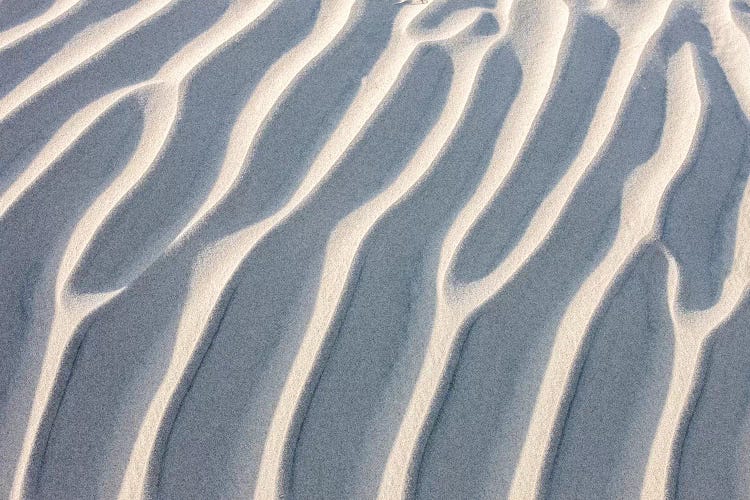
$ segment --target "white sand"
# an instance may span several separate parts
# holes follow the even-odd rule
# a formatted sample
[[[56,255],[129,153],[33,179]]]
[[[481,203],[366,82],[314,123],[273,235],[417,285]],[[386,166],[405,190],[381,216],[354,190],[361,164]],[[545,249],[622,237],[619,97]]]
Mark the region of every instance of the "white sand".
[[[457,499],[750,498],[750,1],[744,0],[428,0],[0,0],[0,497],[39,499],[138,498],[396,498]]]

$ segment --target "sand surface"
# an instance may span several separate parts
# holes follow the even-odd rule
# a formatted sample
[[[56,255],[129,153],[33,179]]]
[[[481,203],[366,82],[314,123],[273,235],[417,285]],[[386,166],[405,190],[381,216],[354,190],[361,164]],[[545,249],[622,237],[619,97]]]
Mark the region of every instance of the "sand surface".
[[[429,499],[727,499],[750,498],[750,5],[749,0],[440,0],[395,2],[391,0],[0,0],[0,497],[16,499],[170,498]]]

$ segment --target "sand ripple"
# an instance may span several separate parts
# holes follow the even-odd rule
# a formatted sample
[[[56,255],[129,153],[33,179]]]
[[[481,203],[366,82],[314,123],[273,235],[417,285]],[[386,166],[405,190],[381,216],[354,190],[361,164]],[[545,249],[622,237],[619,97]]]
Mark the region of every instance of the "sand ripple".
[[[425,3],[376,0],[9,0],[0,9],[0,280],[0,494],[12,498],[741,498],[750,492],[750,337],[748,333],[750,267],[750,5],[719,0],[597,1],[431,0]]]

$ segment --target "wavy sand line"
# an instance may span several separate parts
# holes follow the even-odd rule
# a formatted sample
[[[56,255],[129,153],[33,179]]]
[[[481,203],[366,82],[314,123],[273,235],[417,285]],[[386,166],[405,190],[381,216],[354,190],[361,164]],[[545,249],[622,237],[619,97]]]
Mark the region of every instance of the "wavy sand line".
[[[592,324],[616,281],[641,248],[659,237],[660,215],[666,194],[684,167],[693,147],[701,117],[701,103],[692,68],[692,59],[688,48],[684,47],[675,57],[668,70],[667,107],[663,137],[658,150],[650,160],[633,172],[624,189],[619,228],[610,250],[597,267],[586,279],[569,305],[558,327],[547,369],[538,394],[516,476],[515,488],[510,495],[520,498],[529,493],[536,494],[543,489],[544,467],[548,465],[548,457],[555,440],[560,413],[564,413],[572,380]]]
[[[731,9],[731,2],[723,2],[716,0],[708,0],[699,4],[702,8],[702,20],[707,28],[712,40],[714,54],[717,58],[738,101],[746,116],[750,117],[750,82],[745,74],[746,68],[750,67],[750,42],[736,23],[732,16]]]
[[[519,268],[523,260],[536,251],[554,226],[575,189],[608,143],[629,91],[635,79],[642,56],[655,31],[659,28],[666,14],[669,2],[661,3],[658,13],[649,12],[651,23],[641,23],[642,30],[639,34],[626,30],[622,50],[618,55],[602,99],[599,103],[580,153],[558,184],[544,200],[530,222],[527,230],[504,262],[481,282],[469,286],[484,285],[490,289],[483,293],[471,291],[468,296],[477,293],[484,297],[491,297],[499,288],[493,287],[491,283],[506,283],[513,275],[511,270]],[[541,475],[548,459],[546,453],[541,453],[539,441],[524,447],[517,471],[525,471],[514,476],[513,495],[519,498],[530,495],[540,487]],[[534,439],[548,439],[552,434],[536,426],[552,429],[556,413],[541,409],[542,405],[537,405],[536,418],[532,417],[527,437]],[[659,23],[652,20],[659,19]]]
[[[111,93],[91,103],[66,121],[26,168],[5,191],[0,194],[0,220],[45,173],[53,164],[75,145],[78,140],[99,121],[104,114],[124,99],[145,86],[143,84],[137,84]]]
[[[74,291],[73,278],[102,237],[103,228],[125,202],[143,195],[142,189],[175,136],[188,89],[198,70],[285,0],[237,0],[213,24],[178,49],[153,76],[79,106],[0,193],[0,223],[37,189],[62,157],[122,101],[137,94],[144,109],[144,128],[136,148],[122,168],[74,223],[59,262],[34,263],[52,271],[54,309],[30,407],[10,494],[13,499],[33,497],[59,408],[91,318],[159,262],[165,262],[186,244],[199,246],[175,333],[175,345],[163,355],[166,370],[154,394],[143,395],[147,407],[126,464],[119,490],[120,499],[156,497],[161,464],[180,405],[235,294],[239,271],[264,240],[295,214],[301,212],[379,116],[419,47],[434,43],[449,52],[455,69],[445,105],[423,141],[395,179],[339,221],[327,240],[319,279],[309,291],[316,301],[268,425],[265,442],[252,444],[262,452],[254,496],[262,499],[289,496],[290,466],[303,420],[329,352],[368,234],[424,181],[464,120],[486,52],[500,38],[510,42],[523,67],[521,86],[498,136],[489,168],[448,229],[428,283],[435,285],[436,301],[429,338],[413,390],[404,400],[406,410],[393,443],[367,443],[389,449],[377,495],[382,499],[417,496],[415,480],[436,415],[447,395],[468,324],[483,306],[503,292],[550,237],[583,182],[613,140],[629,96],[673,6],[671,2],[502,2],[495,7],[454,8],[447,0],[399,7],[386,48],[379,48],[375,63],[293,192],[271,215],[214,242],[202,230],[221,221],[224,203],[253,171],[253,148],[301,76],[340,41],[346,42],[346,28],[359,4],[352,0],[323,0],[311,32],[272,64],[249,96],[230,130],[216,178],[172,241],[157,243],[124,284],[95,294]],[[632,173],[624,188],[619,226],[610,247],[575,292],[559,322],[536,398],[509,492],[511,498],[544,497],[555,453],[593,326],[625,272],[646,245],[660,245],[669,265],[665,287],[674,336],[673,366],[642,480],[642,498],[672,498],[687,426],[703,386],[714,333],[736,315],[750,288],[750,186],[745,185],[736,228],[734,251],[716,303],[701,311],[685,310],[678,297],[685,279],[678,256],[659,243],[667,198],[686,174],[686,163],[695,152],[700,124],[711,105],[699,91],[707,84],[695,75],[696,54],[710,48],[687,45],[671,56],[668,65],[665,127],[656,152]],[[572,28],[579,15],[590,15],[607,22],[619,36],[619,50],[580,147],[564,174],[539,204],[506,257],[484,277],[467,284],[453,282],[453,266],[467,238],[520,165],[519,160],[562,80]],[[119,41],[173,9],[181,0],[144,0],[83,31],[0,100],[0,121],[9,119],[52,86],[109,52]],[[678,2],[673,8],[694,10],[709,36],[712,51],[743,112],[750,118],[750,44],[726,1]],[[58,0],[38,16],[0,33],[0,51],[65,19],[86,4],[76,0]],[[500,22],[501,33],[488,36],[471,33],[472,22],[489,13]],[[4,387],[0,387],[0,410],[5,409]]]
[[[0,100],[0,121],[5,119],[34,97],[56,82],[84,65],[126,36],[145,24],[173,8],[180,0],[155,0],[140,2],[128,9],[117,13],[101,23],[91,27],[84,35],[80,35],[36,70]],[[248,0],[236,0],[229,7],[220,20],[185,46],[167,62],[151,80],[156,81],[168,80],[179,82],[183,80],[203,62],[242,32],[250,27],[254,21],[271,8],[277,0],[266,0],[259,2]]]
[[[260,241],[297,209],[314,190],[345,153],[354,139],[369,121],[375,110],[386,97],[395,83],[399,72],[409,55],[386,49],[339,125],[332,134],[295,192],[284,206],[268,218],[225,238],[205,251],[195,268],[195,288],[191,290],[185,309],[189,314],[184,315],[178,328],[178,343],[165,379],[151,405],[134,451],[121,493],[124,497],[135,491],[147,491],[153,478],[148,469],[153,460],[161,435],[168,431],[171,420],[169,414],[195,369],[195,359],[200,357],[217,310],[221,309],[235,272]],[[228,157],[220,172],[235,173],[240,166],[235,163],[238,157]],[[331,9],[341,15],[349,12],[339,4],[333,3]],[[229,150],[242,150],[242,144],[234,143]],[[190,231],[182,231],[177,240],[187,236]],[[200,209],[198,217],[209,210]],[[267,102],[269,109],[275,103]],[[344,17],[338,20],[343,25]],[[237,135],[238,141],[243,137]]]
[[[20,109],[35,96],[68,74],[92,60],[96,56],[144,23],[170,8],[176,0],[145,0],[124,11],[119,12],[103,22],[91,28],[89,32],[79,36],[38,68],[0,100],[0,121],[4,121],[15,112]]]
[[[662,22],[640,23],[641,31],[635,32],[626,30],[622,50],[617,56],[601,99],[598,104],[580,151],[562,178],[540,205],[517,244],[502,263],[485,277],[466,286],[461,292],[468,302],[463,308],[468,311],[473,310],[498,292],[501,288],[539,247],[554,226],[575,189],[606,146],[638,69],[639,62],[646,46]],[[488,203],[473,207],[472,225],[457,226],[456,231],[461,231],[461,235],[452,235],[453,240],[461,242]],[[663,20],[669,3],[661,4],[662,10],[653,18]],[[450,266],[455,255],[455,251],[445,257],[445,267]],[[459,245],[453,245],[454,250]]]
[[[139,146],[125,170],[95,202],[83,217],[72,234],[62,258],[57,278],[56,310],[50,333],[50,343],[45,354],[42,373],[50,375],[40,377],[14,483],[13,494],[20,498],[27,489],[34,473],[40,446],[44,446],[54,412],[67,379],[65,368],[80,345],[83,320],[122,292],[125,287],[104,293],[75,296],[67,293],[67,286],[81,259],[93,242],[98,231],[115,208],[143,178],[153,165],[168,141],[178,114],[182,83],[198,65],[256,19],[271,6],[272,0],[242,12],[243,16],[231,11],[217,24],[220,29],[211,29],[170,59],[156,76],[138,86],[158,85],[146,107],[146,126]],[[97,101],[107,103],[121,95],[123,91],[117,91]],[[93,122],[92,116],[101,106],[93,105],[84,116]],[[51,156],[60,156],[64,150],[57,150]],[[164,79],[170,77],[173,83],[168,85]],[[45,148],[41,154],[42,159],[48,155]],[[231,29],[226,33],[227,23]],[[163,117],[171,117],[167,122]]]
[[[437,280],[437,300],[433,330],[419,375],[395,442],[391,450],[378,494],[379,498],[401,498],[412,494],[414,474],[423,448],[426,432],[433,415],[435,406],[445,388],[445,379],[454,355],[458,332],[466,317],[455,304],[446,284],[448,271],[441,251]],[[519,153],[530,131],[534,120],[541,107],[552,81],[555,64],[549,61],[556,59],[557,48],[562,44],[568,10],[558,3],[558,11],[550,13],[548,22],[555,18],[556,24],[546,25],[548,38],[545,45],[528,55],[528,61],[522,61],[524,75],[519,92],[511,107],[500,135],[496,148],[497,153],[477,190],[459,215],[445,238],[446,242],[455,242],[454,237],[456,224],[464,224],[471,219],[466,207],[477,207],[481,199],[489,201],[492,187],[503,174],[508,172]],[[450,246],[455,250],[459,243]]]
[[[705,375],[705,365],[713,334],[724,324],[729,321],[750,290],[750,220],[750,186],[746,185],[739,210],[738,231],[730,270],[722,285],[721,293],[717,302],[708,309],[699,311],[686,311],[679,305],[678,294],[680,287],[680,266],[672,254],[664,248],[669,263],[668,282],[668,304],[674,332],[675,348],[673,367],[667,396],[651,447],[642,490],[642,498],[668,498],[673,497],[679,465],[679,454],[687,429],[687,423],[692,412]]]
[[[125,169],[97,199],[75,227],[62,257],[57,276],[55,295],[55,309],[47,345],[21,452],[16,471],[11,498],[22,498],[27,495],[31,486],[49,434],[56,408],[63,393],[71,364],[84,333],[83,321],[95,310],[119,294],[122,289],[96,294],[78,296],[67,294],[67,285],[82,255],[106,217],[139,180],[163,148],[177,113],[177,102],[171,95],[162,93],[156,89],[152,91],[157,97],[148,103],[152,108],[151,113],[147,110],[144,129],[139,145]],[[172,121],[164,121],[161,113],[171,108]]]
[[[379,219],[390,210],[427,174],[457,126],[469,100],[472,83],[476,77],[480,63],[493,39],[491,39],[462,50],[466,59],[457,57],[454,61],[455,73],[442,114],[409,163],[396,180],[385,190],[341,221],[329,238],[314,309],[301,346],[291,368],[272,420],[264,450],[255,494],[256,498],[276,498],[285,494],[285,478],[300,425],[325,358],[326,347],[332,340],[332,325],[339,312],[355,266],[355,262],[364,240]],[[401,49],[412,52],[416,46]]]
[[[152,399],[135,443],[120,491],[121,498],[154,494],[154,482],[158,480],[158,464],[179,403],[205,351],[211,331],[215,331],[216,313],[228,299],[227,294],[231,294],[230,282],[240,264],[263,237],[283,219],[276,218],[258,226],[258,231],[245,231],[242,238],[227,237],[203,255],[194,269],[193,288],[186,301],[185,310],[191,312],[181,318],[177,336],[178,342],[162,383]],[[260,128],[262,122],[297,75],[334,40],[349,19],[352,3],[348,0],[344,2],[328,2],[320,15],[320,19],[312,33],[269,71],[270,77],[264,79],[249,100],[233,129],[224,164],[212,191],[191,221],[174,241],[173,246],[188,237],[194,225],[203,220],[213,207],[228,193],[239,174],[251,144]],[[247,124],[251,121],[257,121],[255,128]],[[237,249],[245,246],[247,250],[243,252]]]
[[[0,50],[18,43],[51,24],[57,20],[63,18],[77,7],[84,3],[84,0],[57,0],[48,9],[38,16],[16,25],[4,31],[0,32]]]
[[[621,107],[643,50],[651,35],[649,28],[656,30],[661,22],[652,22],[643,27],[643,32],[636,32],[626,47],[618,56],[612,76],[609,80],[604,95],[608,97],[599,103],[581,152],[563,179],[541,205],[518,244],[496,270],[482,280],[448,293],[449,299],[443,298],[439,291],[435,331],[443,333],[439,336],[434,333],[424,366],[433,363],[444,368],[422,369],[415,394],[422,394],[423,386],[431,386],[432,394],[439,394],[444,383],[422,374],[438,370],[449,374],[450,359],[452,350],[444,347],[455,344],[458,335],[470,314],[502,288],[545,239],[585,171],[590,166],[609,137],[609,133]],[[510,171],[510,166],[500,170],[491,170],[452,227],[444,243],[439,266],[439,281],[438,290],[445,286],[447,273],[461,242]],[[412,401],[420,401],[423,406],[422,422],[428,421],[430,400],[424,396],[413,396]],[[499,156],[515,150],[503,143],[502,139],[498,143]],[[545,461],[544,457],[522,454],[521,460]],[[515,160],[517,153],[504,163],[495,159],[492,165],[511,165]],[[407,459],[403,456],[392,461],[394,469],[402,465]],[[414,436],[420,435],[419,426],[414,424],[409,431]],[[534,466],[528,463],[528,469],[520,465],[518,471],[533,470]],[[664,4],[660,13],[662,19],[667,8]],[[529,496],[530,492],[518,493],[519,497]],[[452,300],[459,305],[451,307],[447,304]],[[516,134],[521,127],[509,127]],[[519,102],[529,102],[528,98],[519,98]],[[414,450],[419,449],[419,445],[414,444]],[[411,414],[407,413],[406,422]]]
[[[230,193],[243,173],[248,158],[248,154],[264,125],[284,94],[305,69],[330,46],[341,32],[345,22],[350,18],[353,2],[341,3],[333,3],[329,1],[324,4],[311,34],[274,64],[263,77],[240,113],[230,133],[229,142],[222,166],[212,187],[202,204],[175,240],[174,244],[184,239],[199,225],[204,222],[211,213]]]
[[[704,311],[685,311],[680,307],[677,292],[680,288],[679,264],[669,251],[665,249],[669,264],[668,287],[669,308],[674,330],[675,348],[673,368],[667,397],[651,447],[642,490],[642,498],[668,498],[674,494],[679,463],[679,454],[687,429],[687,422],[692,412],[705,375],[705,365],[713,334],[729,320],[747,293],[748,287],[748,264],[750,257],[747,245],[749,191],[746,185],[739,213],[738,230],[731,269],[722,286],[720,298],[714,306]],[[730,5],[717,2],[706,2],[703,6],[703,19],[711,35],[715,54],[746,116],[750,117],[750,86],[740,70],[750,59],[750,46],[732,19]]]

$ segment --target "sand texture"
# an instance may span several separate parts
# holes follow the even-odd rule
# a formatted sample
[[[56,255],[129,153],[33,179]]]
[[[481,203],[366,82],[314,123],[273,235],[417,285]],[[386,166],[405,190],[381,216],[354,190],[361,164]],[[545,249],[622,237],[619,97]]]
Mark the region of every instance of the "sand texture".
[[[0,0],[0,499],[383,499],[750,499],[750,0]]]

